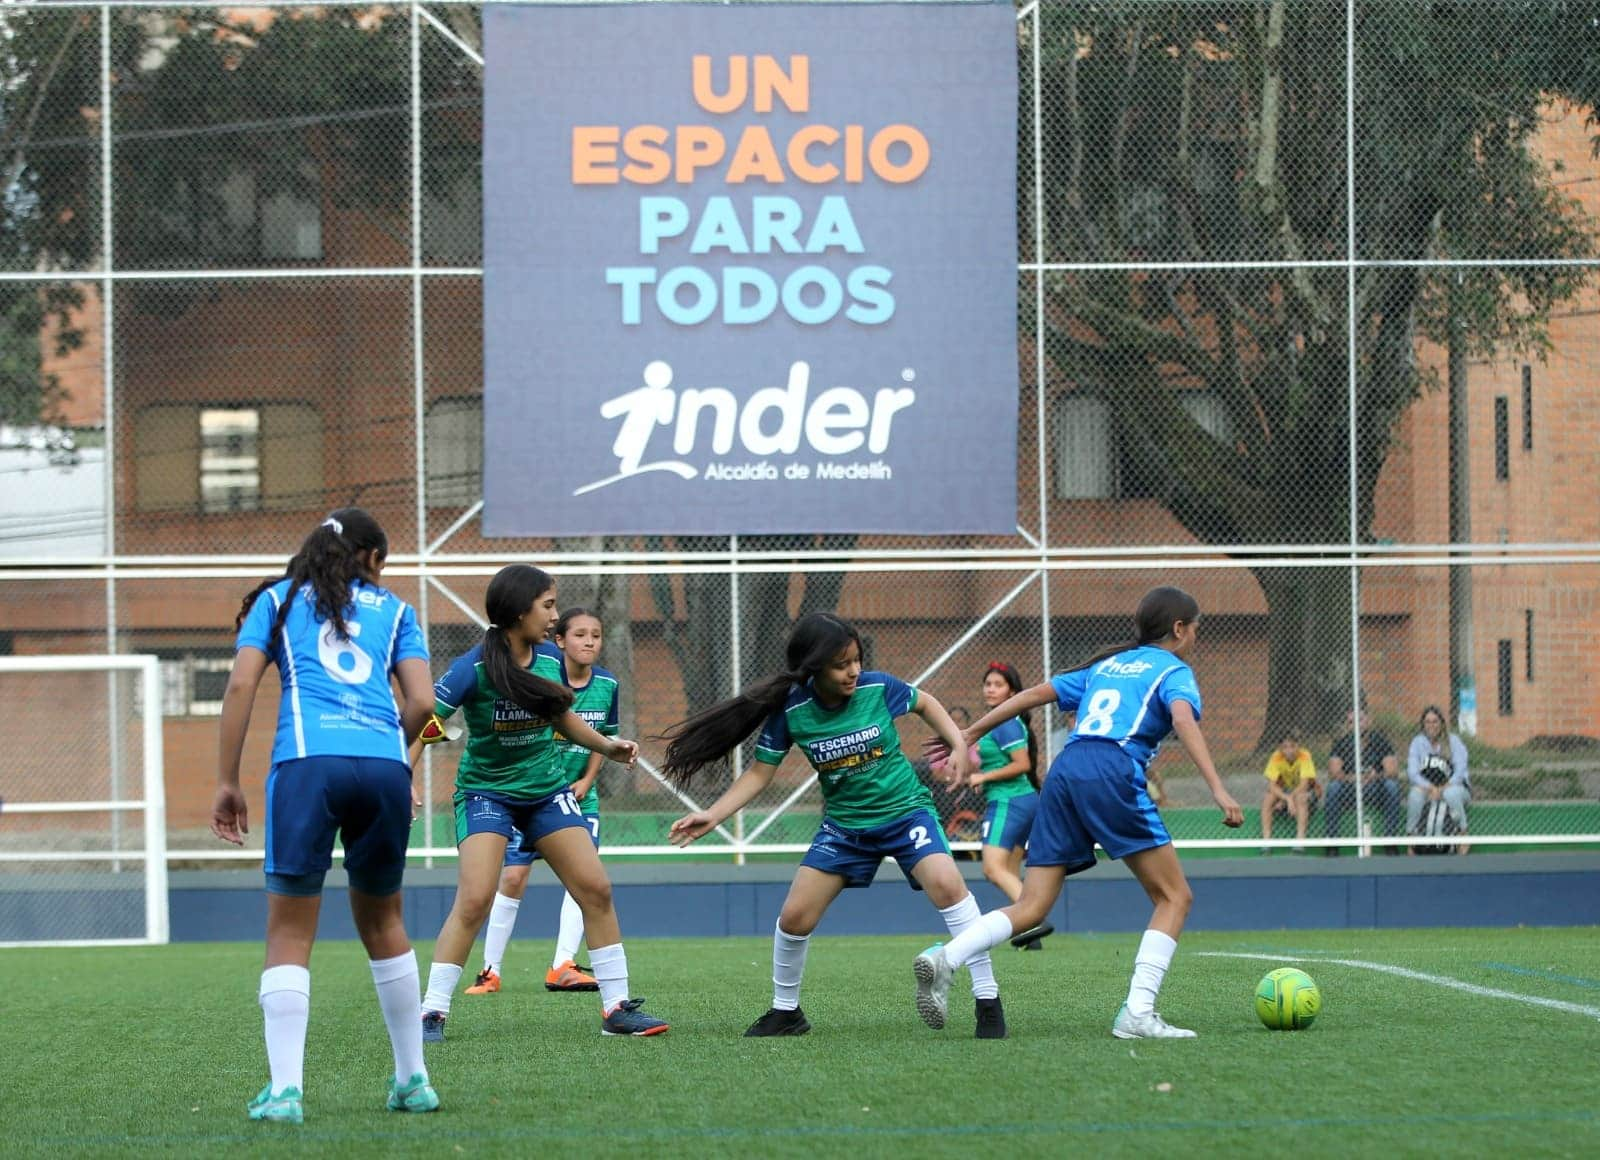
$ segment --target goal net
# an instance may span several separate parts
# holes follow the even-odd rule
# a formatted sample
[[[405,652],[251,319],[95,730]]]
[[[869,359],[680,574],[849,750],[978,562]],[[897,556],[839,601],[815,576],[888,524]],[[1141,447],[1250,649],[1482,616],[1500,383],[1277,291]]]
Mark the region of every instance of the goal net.
[[[157,657],[144,655],[0,656],[0,924],[0,946],[166,943],[169,934],[160,678]]]

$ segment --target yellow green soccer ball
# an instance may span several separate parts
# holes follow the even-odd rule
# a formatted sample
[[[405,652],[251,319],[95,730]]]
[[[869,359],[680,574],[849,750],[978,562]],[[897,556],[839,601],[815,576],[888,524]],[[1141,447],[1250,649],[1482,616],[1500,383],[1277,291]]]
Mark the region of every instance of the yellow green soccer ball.
[[[1262,978],[1255,991],[1256,1012],[1264,1025],[1272,1030],[1299,1030],[1310,1027],[1322,1007],[1320,990],[1312,978],[1301,970],[1293,968],[1280,968],[1272,971]]]

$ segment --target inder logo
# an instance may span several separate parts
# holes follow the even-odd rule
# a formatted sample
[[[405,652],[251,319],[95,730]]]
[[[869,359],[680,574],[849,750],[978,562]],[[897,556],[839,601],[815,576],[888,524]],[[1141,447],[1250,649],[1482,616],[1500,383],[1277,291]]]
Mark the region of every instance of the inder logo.
[[[706,479],[778,479],[779,471],[765,457],[794,457],[806,450],[822,458],[814,466],[817,478],[890,478],[888,464],[842,464],[832,461],[861,451],[878,457],[890,448],[895,416],[916,404],[915,371],[908,367],[900,374],[905,385],[865,391],[836,385],[813,395],[810,364],[798,360],[789,367],[786,386],[760,388],[742,403],[725,387],[674,388],[674,368],[659,359],[644,367],[642,387],[606,400],[599,407],[603,419],[620,421],[611,449],[618,462],[617,472],[574,489],[576,497],[646,473],[667,472],[687,481],[700,477],[702,471],[689,458],[717,457],[705,467]],[[782,471],[786,478],[803,479],[812,475],[812,464],[791,463]],[[647,458],[651,454],[664,455],[669,445],[673,458]]]

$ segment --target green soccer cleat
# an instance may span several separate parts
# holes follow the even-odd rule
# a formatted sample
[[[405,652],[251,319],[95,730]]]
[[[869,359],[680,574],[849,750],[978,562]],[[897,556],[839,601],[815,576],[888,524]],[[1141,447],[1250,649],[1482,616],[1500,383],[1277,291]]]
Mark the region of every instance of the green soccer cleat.
[[[425,1075],[419,1073],[413,1075],[403,1086],[398,1083],[397,1077],[391,1076],[387,1101],[387,1108],[392,1111],[423,1113],[435,1111],[441,1106],[439,1096]]]
[[[916,1006],[919,1015],[930,1028],[941,1030],[946,1025],[948,1013],[948,996],[954,969],[945,956],[943,944],[936,944],[917,956],[913,963],[916,982]]]
[[[299,1124],[303,1122],[302,1092],[299,1088],[290,1086],[273,1095],[270,1083],[246,1106],[249,1118],[255,1121],[270,1121]]]

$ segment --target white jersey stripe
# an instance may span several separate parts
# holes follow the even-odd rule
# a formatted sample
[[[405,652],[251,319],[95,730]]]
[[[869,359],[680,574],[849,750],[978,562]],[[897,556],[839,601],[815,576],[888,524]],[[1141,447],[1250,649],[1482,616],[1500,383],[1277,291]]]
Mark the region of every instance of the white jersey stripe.
[[[1130,728],[1126,731],[1126,735],[1118,741],[1118,745],[1124,745],[1126,741],[1137,735],[1141,724],[1148,710],[1150,702],[1167,676],[1182,666],[1172,665],[1162,671],[1151,685]]]

